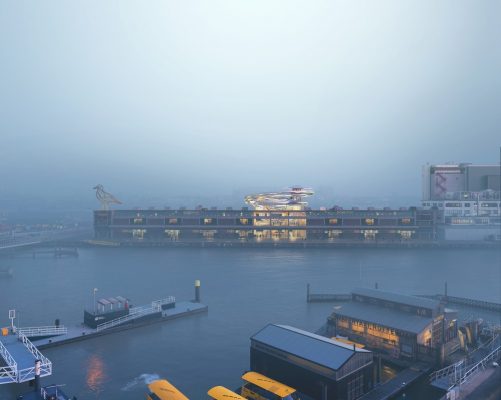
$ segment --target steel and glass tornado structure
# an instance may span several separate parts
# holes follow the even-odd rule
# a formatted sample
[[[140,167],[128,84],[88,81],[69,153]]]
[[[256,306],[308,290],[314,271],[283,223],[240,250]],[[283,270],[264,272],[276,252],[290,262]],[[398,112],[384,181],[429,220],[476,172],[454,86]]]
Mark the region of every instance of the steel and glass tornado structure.
[[[293,187],[280,192],[270,192],[245,196],[245,202],[256,210],[303,210],[308,204],[304,199],[315,194],[311,188]]]
[[[246,207],[238,210],[229,208],[223,209],[206,208],[173,210],[169,209],[159,210],[146,209],[136,210],[99,210],[94,212],[95,240],[118,242],[125,244],[148,244],[157,245],[179,243],[194,243],[249,244],[284,243],[305,245],[309,244],[354,243],[396,243],[429,242],[435,239],[435,211],[412,208],[394,210],[390,209],[344,210],[340,208],[325,210],[315,210],[308,208],[305,198],[313,194],[313,190],[295,187],[282,192],[260,194],[247,196],[245,200],[253,209]]]

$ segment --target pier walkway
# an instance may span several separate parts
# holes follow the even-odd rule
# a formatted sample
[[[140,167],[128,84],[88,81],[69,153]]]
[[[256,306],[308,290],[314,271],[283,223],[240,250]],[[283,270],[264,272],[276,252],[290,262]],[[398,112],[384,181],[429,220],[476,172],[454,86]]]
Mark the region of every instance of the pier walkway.
[[[143,326],[167,321],[189,315],[201,313],[207,311],[208,307],[204,304],[185,301],[183,302],[177,302],[174,308],[168,309],[162,311],[162,318],[142,321],[131,321],[122,325],[112,326],[102,330],[90,328],[84,325],[70,326],[66,327],[66,333],[47,338],[32,339],[38,348],[42,349],[67,344],[73,342],[89,339],[119,331],[131,329]]]
[[[5,250],[11,250],[19,248],[35,246],[50,243],[72,241],[83,239],[90,236],[91,232],[88,228],[64,228],[66,229],[61,229],[21,232],[14,232],[7,234],[0,234],[0,251]]]
[[[135,318],[122,321],[118,324],[111,324],[101,329],[90,328],[84,325],[69,327],[58,326],[50,327],[40,327],[18,328],[14,326],[8,330],[8,334],[0,337],[0,384],[19,383],[33,380],[35,376],[35,361],[40,359],[40,377],[52,375],[52,363],[38,350],[88,339],[116,332],[167,321],[185,316],[207,312],[208,307],[202,303],[185,301],[176,303],[174,307],[163,310],[162,305],[165,301],[169,301],[175,298],[168,298],[163,300],[152,302],[151,311],[161,311],[161,316],[154,319],[141,319],[142,314],[138,312],[133,314]]]
[[[35,376],[35,360],[41,360],[41,377],[51,375],[52,373],[52,363],[44,356],[40,352],[26,336],[21,332],[16,333],[10,333],[9,335],[0,337],[0,354],[6,366],[0,367],[0,384],[16,383],[20,383],[32,380]]]
[[[442,389],[449,390],[457,386],[460,387],[466,384],[480,372],[485,370],[491,362],[498,361],[501,357],[501,339],[499,335],[490,342],[469,355],[469,359],[464,359],[456,363],[436,371],[430,375],[430,383],[434,386]]]
[[[410,384],[428,372],[430,368],[427,364],[417,364],[414,366],[403,370],[392,379],[391,379],[377,387],[360,398],[360,400],[386,400],[396,395]]]

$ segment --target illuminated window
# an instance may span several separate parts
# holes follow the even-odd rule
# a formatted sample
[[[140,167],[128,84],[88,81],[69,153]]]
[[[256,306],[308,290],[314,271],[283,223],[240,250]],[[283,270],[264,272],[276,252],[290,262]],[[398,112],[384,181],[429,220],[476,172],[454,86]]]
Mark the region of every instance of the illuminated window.
[[[213,219],[211,218],[204,218],[204,224],[211,224],[213,223]]]
[[[179,238],[180,231],[178,230],[165,230],[165,234],[166,238],[167,238],[173,241],[178,240]]]
[[[361,322],[356,321],[352,321],[352,330],[356,332],[364,333],[365,329],[364,324]]]
[[[216,232],[215,230],[208,230],[206,231],[202,231],[202,237],[206,240],[213,240],[215,236]]]
[[[244,225],[248,225],[249,223],[249,219],[245,218],[240,218],[240,224]]]
[[[137,217],[135,218],[134,219],[134,224],[142,224],[143,222],[143,218]]]
[[[366,218],[365,221],[366,225],[374,225],[375,221],[374,218]]]
[[[173,224],[177,224],[178,222],[177,218],[169,218],[168,220],[168,224],[173,225]]]
[[[337,322],[338,327],[342,328],[349,329],[349,324],[348,320],[344,319],[338,319]]]
[[[144,238],[146,231],[145,229],[134,229],[132,232],[134,240],[135,239],[140,239],[140,240],[144,239]]]
[[[338,219],[336,218],[333,218],[329,219],[329,224],[332,225],[337,225],[338,223]]]
[[[342,231],[340,230],[327,230],[329,231],[325,231],[325,232],[330,240],[333,240],[338,238],[342,236]]]
[[[402,231],[398,231],[402,239],[406,240],[411,239],[414,233],[414,231],[408,231],[400,230]]]

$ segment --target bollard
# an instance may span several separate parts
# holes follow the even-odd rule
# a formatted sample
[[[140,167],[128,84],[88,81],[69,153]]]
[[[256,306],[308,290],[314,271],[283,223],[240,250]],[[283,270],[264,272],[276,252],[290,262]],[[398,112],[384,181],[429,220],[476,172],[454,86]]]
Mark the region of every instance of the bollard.
[[[196,280],[195,283],[195,302],[200,303],[200,280]]]
[[[35,362],[35,379],[34,377],[35,383],[35,392],[39,394],[40,392],[40,375],[41,361],[37,359]]]

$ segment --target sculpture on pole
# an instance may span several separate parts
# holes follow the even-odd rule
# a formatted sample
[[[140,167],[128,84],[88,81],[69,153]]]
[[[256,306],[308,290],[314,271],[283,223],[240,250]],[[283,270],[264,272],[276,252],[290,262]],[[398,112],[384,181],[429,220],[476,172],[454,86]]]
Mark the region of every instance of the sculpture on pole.
[[[99,184],[92,189],[96,189],[96,197],[100,202],[103,210],[109,210],[110,203],[111,204],[121,204],[123,203],[111,194],[105,191],[103,185]]]

